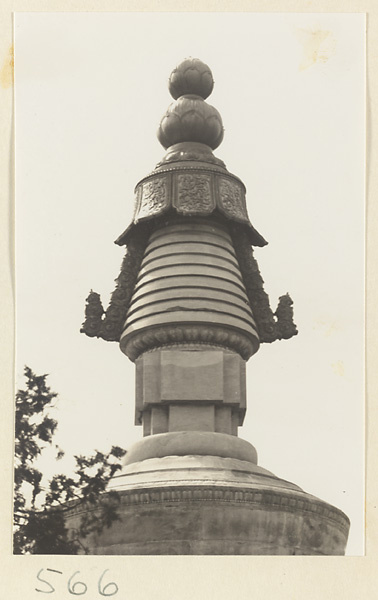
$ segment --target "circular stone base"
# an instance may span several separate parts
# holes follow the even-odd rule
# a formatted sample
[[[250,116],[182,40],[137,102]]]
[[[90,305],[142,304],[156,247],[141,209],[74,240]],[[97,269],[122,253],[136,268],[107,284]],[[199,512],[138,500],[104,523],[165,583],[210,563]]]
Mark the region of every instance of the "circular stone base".
[[[292,555],[344,555],[350,521],[341,511],[302,491],[298,486],[276,477],[271,473],[251,462],[234,458],[195,455],[177,456],[170,455],[159,458],[150,458],[129,464],[110,482],[109,489],[118,491],[120,499],[118,510],[121,519],[108,528],[84,540],[91,554],[104,555]],[[80,509],[71,513],[66,526],[74,528],[80,519]]]
[[[135,443],[128,451],[124,460],[124,465],[128,465],[132,463],[141,461],[152,458],[160,458],[168,456],[184,456],[188,455],[213,456],[217,456],[225,458],[232,458],[246,461],[257,464],[257,452],[253,445],[246,441],[233,435],[212,432],[192,431],[179,431],[148,436]]]

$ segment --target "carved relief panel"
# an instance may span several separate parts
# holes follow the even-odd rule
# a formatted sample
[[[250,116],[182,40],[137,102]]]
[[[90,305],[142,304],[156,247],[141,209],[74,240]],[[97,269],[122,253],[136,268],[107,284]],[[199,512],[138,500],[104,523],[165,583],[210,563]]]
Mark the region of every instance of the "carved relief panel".
[[[231,218],[239,219],[244,221],[249,219],[248,218],[245,201],[245,195],[242,186],[236,182],[224,177],[218,177],[219,199],[220,207],[227,216]]]
[[[168,177],[164,176],[145,181],[138,190],[140,195],[139,204],[139,208],[137,212],[137,220],[148,216],[153,216],[159,214],[169,207],[168,181]]]
[[[173,203],[178,212],[185,214],[209,214],[215,209],[215,201],[212,193],[211,176],[207,174],[193,173],[183,173],[176,176],[176,194]]]

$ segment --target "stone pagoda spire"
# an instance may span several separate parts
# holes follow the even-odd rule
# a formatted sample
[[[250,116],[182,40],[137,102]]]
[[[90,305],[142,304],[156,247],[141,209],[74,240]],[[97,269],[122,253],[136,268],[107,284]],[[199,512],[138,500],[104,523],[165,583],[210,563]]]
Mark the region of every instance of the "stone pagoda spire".
[[[171,73],[168,88],[174,100],[160,122],[157,136],[167,153],[154,170],[136,185],[133,221],[115,242],[128,248],[108,309],[104,311],[98,294],[91,292],[87,300],[86,318],[81,330],[88,335],[119,342],[121,351],[136,364],[135,423],[143,427],[143,439],[129,450],[122,473],[113,479],[110,489],[119,490],[122,500],[122,524],[91,541],[93,553],[140,554],[341,554],[345,549],[349,519],[338,510],[305,493],[296,486],[280,479],[257,465],[257,453],[251,444],[237,437],[246,411],[245,363],[259,348],[260,343],[290,338],[297,333],[293,320],[292,301],[288,295],[281,296],[275,313],[271,309],[251,247],[267,243],[252,225],[247,214],[244,184],[212,153],[222,142],[224,133],[221,115],[206,100],[212,91],[214,82],[210,68],[199,60],[188,58]]]

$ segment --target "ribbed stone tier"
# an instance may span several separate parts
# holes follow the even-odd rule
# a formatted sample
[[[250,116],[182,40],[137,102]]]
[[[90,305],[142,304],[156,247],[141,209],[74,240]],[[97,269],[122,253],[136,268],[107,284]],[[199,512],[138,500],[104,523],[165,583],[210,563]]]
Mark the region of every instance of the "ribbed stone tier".
[[[121,519],[110,528],[85,540],[91,554],[142,555],[193,555],[197,554],[230,555],[343,555],[350,521],[341,511],[306,493],[297,486],[279,478],[249,460],[212,455],[195,454],[187,455],[164,455],[164,446],[172,449],[166,435],[152,437],[160,439],[160,452],[162,456],[128,463],[119,475],[113,478],[109,489],[118,491],[120,498],[119,512]],[[241,444],[241,455],[246,454],[246,442],[232,436],[231,453],[235,453],[237,443]],[[202,446],[204,451],[209,451],[203,436],[197,444],[190,440],[194,449]],[[83,513],[72,512],[69,524],[72,528]],[[141,442],[134,458],[141,455]],[[177,439],[172,443],[179,449]],[[204,434],[215,436],[222,434]]]
[[[128,311],[124,329],[121,338],[121,348],[128,356],[134,352],[133,340],[138,333],[156,328],[178,327],[177,336],[182,331],[183,338],[168,340],[166,342],[201,342],[209,329],[219,331],[218,339],[207,339],[208,343],[235,349],[236,338],[244,339],[244,343],[250,348],[249,356],[258,349],[259,341],[256,325],[250,308],[239,266],[227,228],[217,223],[204,220],[179,221],[157,229],[151,236],[146,249]],[[191,336],[184,334],[192,327]],[[196,336],[193,327],[200,328]],[[157,340],[155,347],[160,346]],[[176,331],[172,331],[173,338]]]

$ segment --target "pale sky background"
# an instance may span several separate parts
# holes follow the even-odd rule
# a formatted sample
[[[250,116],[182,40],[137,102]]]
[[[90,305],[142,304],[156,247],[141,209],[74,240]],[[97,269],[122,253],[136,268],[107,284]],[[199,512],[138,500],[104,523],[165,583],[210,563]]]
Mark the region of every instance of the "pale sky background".
[[[365,117],[364,14],[140,13],[17,13],[15,20],[17,355],[17,379],[20,387],[24,363],[38,374],[49,373],[49,385],[60,394],[54,417],[60,421],[56,441],[66,451],[67,459],[59,463],[45,462],[46,473],[71,468],[70,455],[108,449],[115,443],[126,448],[142,437],[141,427],[134,427],[134,367],[115,344],[80,335],[87,293],[93,288],[107,305],[125,251],[112,243],[131,221],[135,183],[150,172],[165,153],[155,135],[161,117],[172,100],[166,82],[174,66],[188,55],[200,58],[211,67],[216,85],[208,101],[222,114],[226,138],[215,153],[246,184],[249,219],[270,244],[254,251],[274,310],[279,296],[289,291],[294,301],[294,314],[300,335],[290,340],[263,345],[247,366],[248,407],[245,422],[238,434],[257,448],[260,465],[346,512],[352,522],[347,554],[363,555],[364,445],[363,340],[364,314],[364,211]]]

